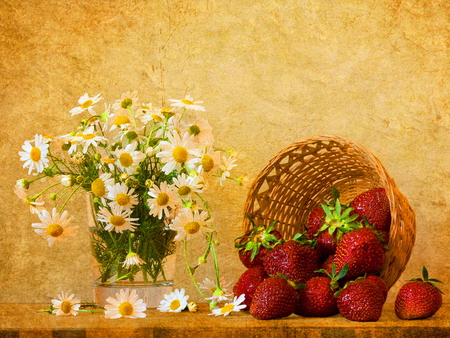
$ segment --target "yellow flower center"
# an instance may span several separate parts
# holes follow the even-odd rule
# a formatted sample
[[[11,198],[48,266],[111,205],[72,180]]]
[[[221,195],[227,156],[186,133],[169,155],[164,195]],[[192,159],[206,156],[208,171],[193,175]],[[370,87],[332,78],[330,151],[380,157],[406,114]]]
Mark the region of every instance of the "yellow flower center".
[[[72,305],[71,302],[65,301],[64,300],[61,304],[61,311],[66,314],[69,314],[70,313],[72,309]]]
[[[83,139],[87,140],[95,138],[97,136],[94,134],[84,134],[82,135]]]
[[[177,310],[180,306],[180,301],[178,299],[174,299],[170,304],[170,310],[175,311],[173,310]]]
[[[30,152],[30,159],[34,162],[38,162],[41,158],[41,152],[40,148],[36,147],[33,147]]]
[[[178,188],[178,194],[181,196],[186,196],[192,191],[190,187],[188,186],[182,186]]]
[[[225,305],[225,306],[221,308],[220,312],[223,314],[227,313],[233,310],[234,309],[234,305],[232,304],[229,304]]]
[[[117,193],[115,200],[118,205],[123,206],[127,205],[130,201],[130,196],[124,193],[119,193],[118,195]]]
[[[180,101],[183,102],[181,103],[188,105],[192,105],[195,103],[190,100],[184,99]]]
[[[168,194],[163,192],[162,192],[157,196],[156,203],[160,206],[164,206],[168,203],[170,198]]]
[[[156,114],[152,114],[151,116],[153,120],[157,121],[158,122],[163,122],[163,120],[160,116]]]
[[[46,230],[49,236],[54,237],[58,237],[62,235],[64,231],[63,227],[61,225],[51,223],[53,224],[49,224],[46,228]]]
[[[81,108],[86,109],[90,107],[92,105],[93,101],[91,100],[86,100],[81,106]]]
[[[94,195],[98,197],[102,197],[104,196],[106,192],[105,185],[102,179],[98,178],[94,180],[91,185],[91,190]]]
[[[188,132],[192,135],[197,136],[201,131],[201,130],[197,125],[193,125],[188,128]]]
[[[185,163],[188,159],[188,152],[185,147],[180,146],[178,146],[174,148],[172,152],[172,155],[175,161],[179,163]]]
[[[120,227],[124,225],[126,221],[122,216],[114,215],[112,215],[109,219],[110,223],[114,226],[116,227]]]
[[[127,109],[132,106],[133,102],[134,101],[130,98],[125,98],[123,101],[122,99],[121,106],[123,109]]]
[[[133,163],[133,161],[132,156],[128,153],[122,153],[120,156],[119,160],[121,165],[126,168],[130,167]]]
[[[184,230],[189,234],[194,234],[198,232],[200,228],[200,224],[197,222],[189,222],[184,226]]]
[[[124,115],[120,115],[116,117],[114,121],[114,125],[119,126],[123,124],[131,123],[130,122],[130,121],[128,117]]]
[[[107,164],[114,164],[115,161],[113,159],[105,158],[101,160],[103,161],[103,162]]]
[[[204,171],[207,172],[211,171],[214,167],[214,161],[211,156],[207,155],[204,155],[202,158],[201,163]]]
[[[134,309],[132,304],[128,302],[123,302],[119,305],[118,310],[119,314],[123,316],[130,316],[134,313],[133,312]]]

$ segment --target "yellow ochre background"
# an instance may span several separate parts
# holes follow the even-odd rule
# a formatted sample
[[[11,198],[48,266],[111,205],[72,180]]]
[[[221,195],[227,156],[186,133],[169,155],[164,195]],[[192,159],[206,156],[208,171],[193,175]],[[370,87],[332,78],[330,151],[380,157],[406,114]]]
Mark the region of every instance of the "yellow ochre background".
[[[15,181],[28,176],[18,156],[22,143],[37,134],[61,135],[71,130],[77,119],[69,114],[81,95],[102,93],[106,102],[114,102],[124,91],[137,90],[141,100],[160,106],[170,98],[180,99],[189,94],[204,102],[207,112],[200,114],[212,124],[218,148],[235,149],[240,155],[235,175],[247,175],[251,181],[278,151],[296,141],[322,134],[341,135],[361,144],[377,156],[409,201],[417,216],[417,239],[408,267],[392,290],[388,301],[392,302],[401,282],[420,275],[422,265],[427,265],[431,276],[447,282],[441,289],[450,294],[449,232],[450,222],[450,143],[449,88],[450,3],[446,0],[274,0],[270,1],[228,0],[158,0],[78,1],[72,0],[28,1],[0,0],[0,100],[1,104],[0,149],[0,258],[0,303],[48,302],[63,290],[69,290],[85,301],[92,300],[92,273],[85,201],[81,195],[69,208],[80,228],[78,236],[49,248],[47,242],[33,232],[31,223],[38,221],[12,192]],[[243,206],[249,189],[230,182],[208,194],[221,238],[219,257],[222,273],[227,280],[235,281],[244,270],[233,247],[234,239],[242,234]],[[192,300],[199,300],[180,258],[175,279],[176,287],[185,287]],[[198,273],[199,280],[212,276],[212,268],[206,267]]]

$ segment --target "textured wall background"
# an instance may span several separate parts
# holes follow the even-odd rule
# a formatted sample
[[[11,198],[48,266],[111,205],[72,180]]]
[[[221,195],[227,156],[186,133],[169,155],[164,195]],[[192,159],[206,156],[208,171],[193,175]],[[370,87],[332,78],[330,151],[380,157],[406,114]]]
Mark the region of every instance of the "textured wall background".
[[[417,215],[417,240],[410,262],[400,280],[392,289],[390,302],[403,280],[420,275],[420,267],[425,264],[432,275],[446,281],[443,291],[449,294],[450,266],[448,253],[450,214],[449,146],[450,142],[449,87],[450,3],[446,0],[347,0],[335,1],[315,0],[232,1],[208,0],[150,1],[0,0],[0,96],[2,104],[0,199],[2,206],[0,217],[0,302],[46,302],[62,290],[70,290],[86,301],[92,299],[89,238],[86,223],[83,197],[71,206],[82,229],[75,239],[51,248],[32,231],[31,223],[37,221],[13,194],[15,180],[27,176],[18,155],[21,145],[36,133],[60,135],[73,126],[73,120],[68,112],[82,94],[102,92],[107,101],[114,101],[123,91],[138,90],[141,98],[159,105],[167,98],[182,98],[186,93],[204,101],[208,112],[204,115],[212,125],[219,147],[236,149],[240,154],[239,174],[247,174],[251,180],[278,151],[293,142],[320,134],[338,134],[360,143],[369,149],[379,158],[410,202]],[[233,249],[233,240],[241,234],[242,210],[248,189],[230,184],[217,190],[212,205],[222,237],[219,256],[225,278],[235,281],[243,269]],[[193,299],[197,297],[180,262],[176,277],[177,286],[186,288]]]

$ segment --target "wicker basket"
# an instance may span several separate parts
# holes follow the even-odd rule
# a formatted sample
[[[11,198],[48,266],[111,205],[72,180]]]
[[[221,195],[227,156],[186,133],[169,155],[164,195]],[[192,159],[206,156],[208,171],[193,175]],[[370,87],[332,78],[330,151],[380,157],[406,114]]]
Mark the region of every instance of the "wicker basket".
[[[378,159],[369,151],[362,146],[345,138],[337,136],[319,136],[295,143],[281,150],[265,167],[259,174],[251,186],[245,205],[245,212],[259,225],[266,225],[275,220],[279,221],[276,228],[287,238],[291,238],[295,233],[304,232],[310,210],[318,207],[326,199],[330,199],[331,187],[336,187],[340,192],[340,201],[349,204],[358,194],[373,188],[384,187],[390,202],[391,218],[390,239],[389,244],[390,250],[386,251],[385,262],[380,275],[390,287],[396,282],[404,270],[409,259],[415,240],[415,215],[404,195],[399,191],[394,182]],[[244,221],[244,230],[248,231],[252,226],[245,216]]]

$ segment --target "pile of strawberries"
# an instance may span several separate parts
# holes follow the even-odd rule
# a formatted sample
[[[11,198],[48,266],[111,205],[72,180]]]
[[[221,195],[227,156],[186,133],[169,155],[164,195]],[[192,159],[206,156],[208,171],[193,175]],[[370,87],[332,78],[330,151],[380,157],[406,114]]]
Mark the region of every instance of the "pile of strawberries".
[[[310,212],[305,233],[296,235],[290,239],[285,239],[275,228],[277,222],[272,222],[268,227],[258,226],[251,220],[254,228],[244,235],[236,239],[235,245],[238,250],[240,260],[247,269],[240,277],[234,286],[235,297],[245,293],[245,306],[255,318],[265,320],[285,317],[294,313],[306,317],[327,317],[340,313],[344,318],[354,321],[378,321],[389,290],[382,278],[378,275],[383,265],[388,242],[391,219],[389,201],[383,188],[375,188],[359,195],[348,205],[341,205],[339,198],[339,192],[333,188],[331,200],[327,200],[319,207]]]

